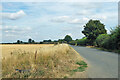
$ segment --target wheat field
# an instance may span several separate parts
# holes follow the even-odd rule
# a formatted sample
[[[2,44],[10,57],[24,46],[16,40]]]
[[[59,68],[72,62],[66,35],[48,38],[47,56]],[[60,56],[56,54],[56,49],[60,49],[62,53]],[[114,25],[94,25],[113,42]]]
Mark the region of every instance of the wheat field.
[[[56,45],[52,44],[20,44],[12,45],[14,44],[9,45],[10,44],[6,45],[2,45],[2,77],[5,78],[62,78],[66,76],[70,76],[71,74],[71,72],[70,71],[77,68],[79,66],[75,64],[76,62],[81,61],[83,60],[81,56],[75,52],[73,48],[72,48],[67,44],[60,44]]]

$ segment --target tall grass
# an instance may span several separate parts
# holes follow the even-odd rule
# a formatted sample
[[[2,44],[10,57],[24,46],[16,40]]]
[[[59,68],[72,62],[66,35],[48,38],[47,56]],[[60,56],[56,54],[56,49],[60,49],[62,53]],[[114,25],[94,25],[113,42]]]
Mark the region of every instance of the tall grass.
[[[37,51],[31,53],[26,51],[21,51],[23,50],[16,52],[10,52],[12,53],[11,56],[6,59],[7,58],[3,58],[2,61],[2,77],[5,78],[60,78],[65,76],[69,76],[70,75],[70,71],[75,69],[79,66],[75,63],[80,61],[83,59],[79,56],[81,55],[76,54],[76,53],[71,47],[66,44],[60,44],[58,45],[42,47],[38,49],[35,50]]]

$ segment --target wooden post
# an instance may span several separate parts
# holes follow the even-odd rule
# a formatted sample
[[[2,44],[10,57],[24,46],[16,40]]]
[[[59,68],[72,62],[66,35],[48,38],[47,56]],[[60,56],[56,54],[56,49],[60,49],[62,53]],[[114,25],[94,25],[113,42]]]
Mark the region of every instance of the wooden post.
[[[11,51],[11,57],[13,53]]]
[[[36,64],[37,52],[37,51],[36,49],[35,56],[35,64]]]

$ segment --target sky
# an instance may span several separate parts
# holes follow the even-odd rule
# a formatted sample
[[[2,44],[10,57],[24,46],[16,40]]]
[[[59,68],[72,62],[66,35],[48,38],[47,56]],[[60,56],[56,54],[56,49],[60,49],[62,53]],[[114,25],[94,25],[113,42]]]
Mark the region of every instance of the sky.
[[[2,34],[0,34],[0,37],[2,37],[2,42],[16,42],[17,40],[28,41],[29,38],[31,38],[38,42],[44,40],[49,40],[47,39],[55,40],[62,39],[66,36],[64,35],[69,35],[74,39],[79,39],[83,37],[85,37],[84,36],[81,31],[85,28],[82,27],[91,19],[95,20],[99,20],[104,24],[106,29],[108,33],[110,33],[110,29],[113,28],[118,25],[118,3],[116,2],[2,2],[0,5],[0,16],[1,14],[0,18],[2,18],[2,22],[0,24],[0,31],[2,31]]]

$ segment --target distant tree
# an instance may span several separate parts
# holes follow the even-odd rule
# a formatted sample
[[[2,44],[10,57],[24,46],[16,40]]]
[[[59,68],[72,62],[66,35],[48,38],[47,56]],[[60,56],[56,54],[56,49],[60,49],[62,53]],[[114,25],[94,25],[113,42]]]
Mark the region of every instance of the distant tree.
[[[56,40],[52,41],[55,42],[59,42]]]
[[[59,43],[63,43],[64,41],[64,39],[59,39],[58,41]]]
[[[72,40],[71,36],[67,35],[66,35],[64,39],[68,44],[70,41],[72,41]]]
[[[97,37],[101,34],[106,34],[107,32],[105,28],[105,25],[103,24],[98,20],[89,20],[89,22],[84,26],[84,30],[82,32],[87,38],[90,45],[93,45],[93,43]]]
[[[19,40],[17,40],[17,44],[20,44],[22,42]]]
[[[43,40],[43,42],[47,42],[47,40]]]
[[[32,39],[28,39],[28,43],[32,43]]]
[[[48,42],[48,40],[43,40],[43,42]]]
[[[20,43],[23,43],[23,41],[20,41]]]
[[[51,42],[51,39],[49,39],[48,42]]]
[[[78,40],[77,38],[76,41]]]
[[[43,44],[43,42],[40,42],[40,44]]]
[[[32,43],[35,43],[34,39],[33,41],[32,39]]]

